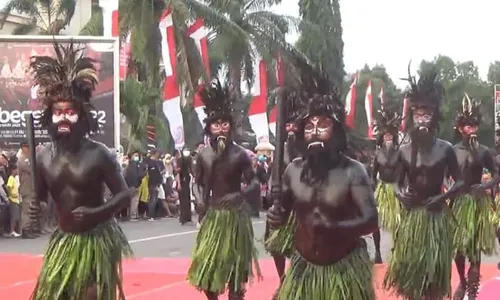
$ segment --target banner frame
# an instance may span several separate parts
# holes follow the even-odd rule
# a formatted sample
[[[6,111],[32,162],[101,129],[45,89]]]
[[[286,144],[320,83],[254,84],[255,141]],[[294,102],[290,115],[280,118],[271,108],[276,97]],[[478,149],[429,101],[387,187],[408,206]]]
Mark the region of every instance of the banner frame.
[[[119,61],[119,52],[120,46],[118,37],[85,36],[49,36],[27,35],[0,35],[0,43],[19,42],[28,42],[51,43],[55,41],[63,43],[67,43],[72,41],[78,43],[90,44],[95,43],[111,43],[113,50],[113,87],[114,117],[113,121],[114,127],[114,148],[119,150],[120,144],[120,124],[121,126],[120,117],[120,94]]]

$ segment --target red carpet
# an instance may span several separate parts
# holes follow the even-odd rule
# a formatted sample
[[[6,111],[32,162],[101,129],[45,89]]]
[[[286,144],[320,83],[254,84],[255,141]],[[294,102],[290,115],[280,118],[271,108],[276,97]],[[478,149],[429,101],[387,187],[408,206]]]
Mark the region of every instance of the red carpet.
[[[189,265],[189,259],[145,258],[126,262],[124,266],[124,281],[127,299],[146,300],[166,300],[170,299],[193,300],[201,300],[205,299],[201,294],[187,284],[184,279]],[[0,254],[0,299],[19,300],[28,300],[31,293],[41,264],[42,257],[14,254]],[[269,300],[279,282],[275,272],[274,266],[271,260],[262,260],[261,265],[265,279],[260,282],[254,282],[248,289],[247,300]],[[382,265],[376,267],[374,283],[377,293],[377,299],[383,300],[398,299],[381,290],[381,285],[386,267]],[[482,272],[483,282],[499,275],[494,265],[482,265]],[[454,274],[453,285],[454,289],[457,284],[456,272]],[[500,298],[480,298],[484,300]],[[221,299],[228,299],[222,296]]]

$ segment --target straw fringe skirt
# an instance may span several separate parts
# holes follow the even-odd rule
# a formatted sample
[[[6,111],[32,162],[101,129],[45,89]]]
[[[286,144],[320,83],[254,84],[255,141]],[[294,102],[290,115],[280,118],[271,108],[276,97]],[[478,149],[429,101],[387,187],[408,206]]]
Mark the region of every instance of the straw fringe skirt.
[[[236,292],[242,290],[245,283],[254,276],[254,268],[257,276],[261,278],[261,272],[258,263],[258,253],[254,244],[254,235],[251,220],[248,214],[235,209],[210,209],[204,218],[199,232],[197,238],[192,260],[192,263],[188,272],[188,279],[191,285],[195,286],[199,290],[208,291],[222,294],[227,288],[232,291]]]
[[[375,300],[375,294],[372,282],[373,264],[369,257],[365,242],[361,241],[359,246],[345,257],[333,264],[324,266],[313,264],[307,261],[297,253],[292,256],[290,267],[286,274],[284,281],[280,289],[277,300],[331,300],[335,299],[356,300]]]
[[[395,231],[401,220],[401,207],[399,202],[396,196],[394,188],[392,184],[388,183],[380,182],[377,186],[375,196],[378,206],[379,220],[381,227],[392,233]]]
[[[101,224],[87,232],[79,234],[65,233],[58,229],[51,237],[40,274],[34,291],[31,297],[32,300],[83,300],[89,286],[96,286],[99,300],[106,300],[125,299],[122,284],[122,259],[133,256],[126,237],[116,221],[112,220]]]
[[[288,257],[292,255],[294,251],[294,247],[293,243],[295,230],[297,225],[295,213],[292,211],[289,216],[286,224],[283,226],[274,230],[266,228],[266,234],[264,243],[266,251],[274,255],[282,255]]]
[[[453,242],[452,217],[449,212],[430,212],[423,208],[407,211],[403,211],[400,226],[395,230],[394,245],[391,257],[389,267],[384,280],[384,287],[395,292],[404,299],[417,300],[428,298],[437,300],[449,297],[451,290],[451,276],[453,253],[452,240]]]

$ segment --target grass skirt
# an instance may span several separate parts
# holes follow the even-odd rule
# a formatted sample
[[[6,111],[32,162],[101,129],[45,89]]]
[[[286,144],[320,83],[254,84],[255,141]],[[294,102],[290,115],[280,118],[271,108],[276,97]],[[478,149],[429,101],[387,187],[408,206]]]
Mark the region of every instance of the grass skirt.
[[[330,300],[334,299],[357,300],[375,300],[375,294],[372,283],[373,264],[370,259],[366,248],[366,244],[363,240],[358,247],[342,259],[330,265],[316,265],[308,262],[298,254],[294,254],[291,259],[291,265],[286,275],[278,296],[278,300]]]
[[[495,227],[493,223],[494,212],[490,198],[486,194],[482,197],[478,198],[466,194],[456,199],[452,209],[458,224],[454,228],[453,245],[457,252],[463,254],[473,263],[478,262],[481,254],[491,255],[495,253],[496,237]]]
[[[375,196],[378,206],[378,210],[380,223],[382,227],[393,234],[400,222],[401,216],[401,207],[399,201],[397,200],[394,188],[392,184],[380,182],[377,187],[375,194]]]
[[[97,285],[97,299],[125,299],[122,284],[122,258],[131,256],[132,252],[125,235],[117,223],[113,220],[99,225],[88,232],[77,234],[67,233],[57,230],[51,237],[36,286],[31,299],[36,300],[56,300],[60,299],[73,300],[83,300],[89,286]]]
[[[270,231],[269,237],[266,237],[264,243],[266,251],[274,255],[281,255],[289,257],[293,254],[294,250],[294,235],[296,227],[297,226],[295,213],[292,211],[289,216],[287,221],[285,225],[279,228]]]
[[[254,244],[254,235],[251,220],[248,214],[240,212],[236,209],[210,209],[204,218],[199,232],[197,236],[196,244],[193,255],[192,263],[188,272],[188,281],[199,290],[222,293],[226,290],[226,285],[229,284],[228,289],[235,291],[240,291],[249,278],[253,277],[253,266],[259,278],[261,274],[258,262],[258,253]]]
[[[395,230],[394,246],[391,257],[389,267],[384,280],[384,287],[395,292],[400,296],[406,299],[423,299],[427,297],[431,299],[442,299],[450,296],[451,288],[451,276],[453,253],[452,240],[453,236],[452,227],[452,217],[449,212],[430,212],[423,208],[403,212],[400,226]]]

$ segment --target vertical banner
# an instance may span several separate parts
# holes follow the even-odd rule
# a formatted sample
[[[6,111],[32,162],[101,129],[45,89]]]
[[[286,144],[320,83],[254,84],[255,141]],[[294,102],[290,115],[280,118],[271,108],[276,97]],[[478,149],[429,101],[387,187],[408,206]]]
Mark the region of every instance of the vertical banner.
[[[131,45],[130,41],[131,35],[131,33],[129,33],[124,41],[121,41],[120,46],[120,63],[119,70],[120,80],[125,80],[128,72],[128,66],[130,58]]]
[[[378,96],[380,101],[380,106],[382,107],[385,103],[385,101],[384,88],[382,83],[380,91]]]
[[[368,82],[365,98],[365,109],[367,121],[367,138],[369,139],[373,139],[373,134],[372,130],[373,126],[373,103],[372,88],[372,84],[370,79]]]
[[[183,119],[180,104],[180,94],[179,87],[176,76],[176,48],[173,23],[172,17],[170,9],[166,9],[163,14],[159,23],[159,27],[162,37],[161,46],[162,44],[162,56],[165,69],[166,77],[164,85],[163,98],[163,111],[169,123],[169,128],[175,144],[175,148],[179,149],[183,147],[185,143],[184,136]]]
[[[274,137],[275,135],[276,137],[276,127],[277,111],[277,107],[275,104],[270,112],[269,121],[269,128]]]
[[[119,35],[118,30],[118,16],[119,0],[99,0],[99,7],[101,8],[103,17],[103,28],[105,37],[115,37]]]
[[[110,39],[97,38],[93,41],[86,38],[72,37],[11,36],[0,39],[0,51],[3,57],[3,64],[0,76],[0,148],[10,149],[18,148],[21,142],[26,139],[26,116],[32,113],[35,117],[35,138],[38,144],[50,141],[47,130],[40,127],[38,122],[44,105],[38,98],[38,87],[33,85],[33,78],[28,69],[31,55],[38,55],[55,56],[53,45],[54,37],[62,46],[72,40],[76,47],[84,48],[84,55],[94,58],[96,61],[95,65],[98,70],[99,83],[91,100],[94,109],[92,113],[97,120],[99,128],[96,132],[92,133],[92,138],[111,148],[118,148],[116,136],[119,136],[119,121],[118,102],[115,102],[115,92],[117,88],[115,80],[115,58],[118,53],[114,48],[115,42]]]
[[[495,130],[496,130],[500,129],[498,126],[497,121],[496,123],[497,118],[500,118],[500,84],[495,84],[494,89],[494,104],[495,120],[494,122],[495,126]]]
[[[262,59],[258,59],[257,62],[258,70],[259,70],[255,77],[254,85],[251,92],[254,96],[250,105],[248,113],[249,117],[249,121],[253,131],[256,135],[257,144],[263,141],[269,141],[269,129],[267,115],[267,75],[266,64]]]
[[[208,45],[207,36],[208,38],[208,31],[205,26],[203,20],[199,18],[188,28],[187,33],[188,36],[193,39],[202,59],[203,66],[206,74],[206,77],[209,78],[210,74],[209,60]],[[204,105],[200,98],[199,93],[195,93],[193,100],[193,105],[196,112],[199,120],[202,126],[204,126],[203,120],[207,117],[204,110]],[[199,84],[203,84],[200,81]]]
[[[346,97],[345,103],[346,117],[346,126],[350,129],[354,129],[355,127],[356,104],[356,99],[357,93],[356,89],[358,76],[357,73],[354,76],[353,81],[351,84],[349,91]]]

